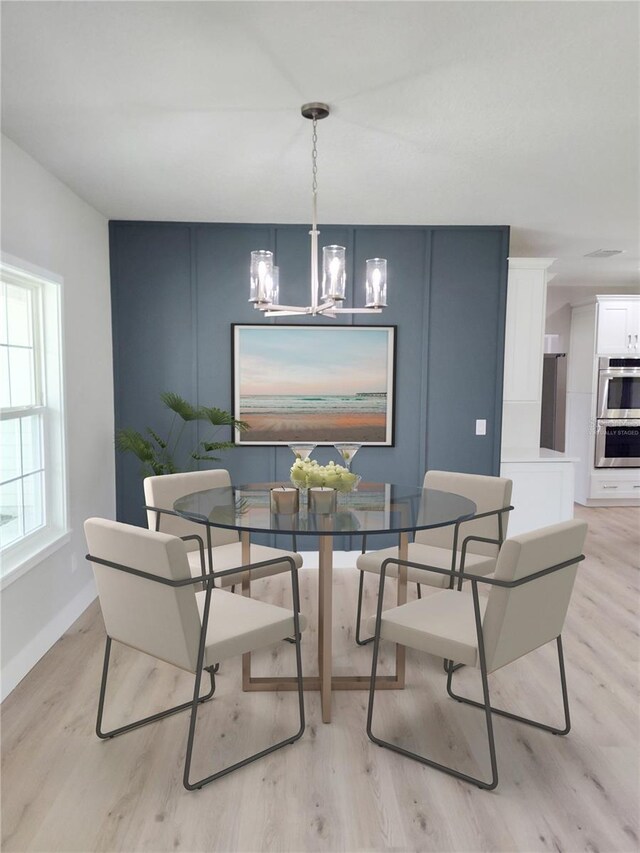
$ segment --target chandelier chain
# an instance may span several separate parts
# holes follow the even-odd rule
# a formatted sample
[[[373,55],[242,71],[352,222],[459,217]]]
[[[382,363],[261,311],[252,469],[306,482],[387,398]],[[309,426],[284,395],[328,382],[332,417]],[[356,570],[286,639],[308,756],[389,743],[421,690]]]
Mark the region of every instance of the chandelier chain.
[[[317,119],[314,114],[313,119],[312,144],[312,231],[317,242],[317,154]]]
[[[313,121],[312,144],[313,142],[312,153],[312,190],[314,197],[317,195],[317,120],[314,116]]]

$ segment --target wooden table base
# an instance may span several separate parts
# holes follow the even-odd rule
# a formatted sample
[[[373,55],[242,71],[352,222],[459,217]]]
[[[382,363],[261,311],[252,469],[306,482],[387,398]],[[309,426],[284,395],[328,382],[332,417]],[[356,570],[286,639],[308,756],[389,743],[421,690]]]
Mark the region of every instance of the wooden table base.
[[[333,690],[368,690],[370,685],[370,675],[337,676],[332,674],[332,632],[333,536],[320,536],[319,559],[318,651],[318,676],[306,676],[303,680],[305,690],[319,690],[321,695],[322,720],[326,723],[331,722],[331,698]],[[251,677],[251,654],[244,654],[242,667],[243,690],[247,692],[258,691],[297,690],[297,680],[293,677]],[[403,689],[405,685],[405,647],[396,645],[396,670],[393,676],[377,676],[376,689]],[[397,605],[405,604],[407,599],[407,568],[401,565],[397,588]],[[242,532],[241,537],[243,562],[246,566],[250,562],[249,543],[249,534]],[[408,536],[404,532],[399,539],[399,557],[406,561],[408,554]],[[243,581],[242,594],[249,594],[248,582]]]
[[[243,690],[247,692],[272,691],[280,690],[287,691],[297,690],[297,679],[293,677],[256,677],[250,676],[248,682],[243,685]],[[362,676],[351,675],[347,676],[331,676],[331,690],[369,690],[370,676]],[[405,685],[394,675],[376,676],[376,689],[402,689]],[[320,676],[304,676],[303,680],[304,690],[321,690],[322,685]]]

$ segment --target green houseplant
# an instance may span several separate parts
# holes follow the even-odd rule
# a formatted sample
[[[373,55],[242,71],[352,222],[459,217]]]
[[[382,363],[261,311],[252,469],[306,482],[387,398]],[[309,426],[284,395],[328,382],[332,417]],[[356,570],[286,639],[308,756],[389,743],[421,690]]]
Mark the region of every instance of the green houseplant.
[[[166,391],[160,395],[163,404],[174,413],[167,437],[163,438],[158,432],[147,426],[146,435],[132,428],[125,428],[118,431],[115,437],[116,446],[119,451],[134,454],[142,463],[141,476],[169,474],[183,470],[180,460],[184,458],[184,452],[180,455],[181,445],[187,423],[195,421],[204,421],[214,428],[213,436],[222,426],[230,426],[235,429],[245,430],[249,427],[245,422],[234,419],[229,412],[215,407],[193,406],[177,394]],[[188,456],[191,461],[219,461],[220,457],[213,454],[217,451],[231,449],[235,444],[231,441],[202,440]]]

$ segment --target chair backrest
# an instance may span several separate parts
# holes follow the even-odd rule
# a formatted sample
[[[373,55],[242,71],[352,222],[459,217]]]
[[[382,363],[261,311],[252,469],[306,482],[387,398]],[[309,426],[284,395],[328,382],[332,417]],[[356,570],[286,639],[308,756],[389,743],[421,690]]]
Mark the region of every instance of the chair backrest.
[[[463,496],[475,502],[478,514],[511,505],[512,480],[500,477],[443,471],[429,471],[425,474],[423,488],[452,492]],[[466,522],[460,526],[458,549],[461,549],[464,538],[470,535],[497,539],[499,534],[498,517],[494,515],[487,518]],[[449,549],[453,548],[454,527],[451,525],[446,527],[416,532],[415,541],[420,543]],[[471,541],[467,549],[469,553],[490,556],[497,556],[499,546]],[[509,512],[502,514],[503,538],[506,538]]]
[[[171,510],[176,500],[188,494],[209,489],[231,486],[231,481],[228,471],[224,469],[206,470],[146,477],[144,483],[145,505]],[[149,529],[162,531],[176,536],[199,535],[206,542],[206,537],[203,525],[180,517],[157,513],[147,510],[147,521]],[[211,528],[213,547],[238,541],[239,537],[236,531],[219,528]],[[197,542],[191,541],[186,544],[189,551],[198,548]],[[159,514],[159,527],[155,526]]]
[[[193,585],[175,588],[92,562],[106,631],[111,638],[131,647],[189,671],[195,671],[201,624]],[[83,524],[90,555],[172,580],[191,578],[185,545],[180,539],[170,535],[100,518],[90,518]]]
[[[483,632],[488,672],[497,669],[557,637],[561,633],[578,567],[577,563],[511,589],[491,587],[483,622]],[[574,558],[581,556],[588,524],[579,520],[571,520],[523,534],[506,541],[500,551],[494,576],[498,580],[513,581]]]

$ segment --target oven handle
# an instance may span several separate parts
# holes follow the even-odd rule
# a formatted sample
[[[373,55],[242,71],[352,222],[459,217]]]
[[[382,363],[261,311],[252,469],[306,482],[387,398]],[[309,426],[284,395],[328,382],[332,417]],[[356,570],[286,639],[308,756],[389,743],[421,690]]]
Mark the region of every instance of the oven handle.
[[[597,418],[597,431],[603,430],[607,427],[640,427],[640,418],[634,417],[627,418]]]

